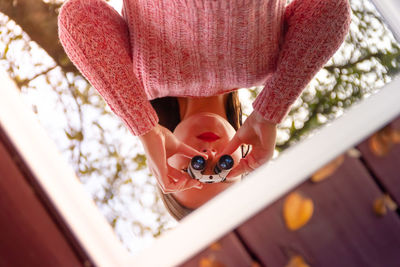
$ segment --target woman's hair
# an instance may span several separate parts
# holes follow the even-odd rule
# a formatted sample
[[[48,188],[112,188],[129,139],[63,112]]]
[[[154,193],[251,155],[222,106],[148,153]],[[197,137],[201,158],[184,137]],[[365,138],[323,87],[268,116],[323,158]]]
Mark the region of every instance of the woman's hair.
[[[176,97],[164,97],[151,100],[150,102],[157,114],[159,119],[159,124],[173,132],[178,124],[180,123],[180,112],[178,100]],[[242,124],[242,110],[237,91],[233,91],[228,94],[227,102],[225,108],[228,121],[233,127],[237,131]]]
[[[180,112],[178,100],[176,97],[164,97],[162,98],[158,98],[150,101],[159,118],[159,124],[173,132],[178,124],[180,123]],[[237,91],[233,91],[229,93],[225,109],[228,121],[236,131],[239,129],[242,124],[242,110]],[[163,194],[161,190],[157,185],[157,190],[168,212],[178,221],[182,219],[193,211],[193,209],[190,209],[182,205],[174,198],[172,194]],[[242,149],[242,157],[244,157],[243,152],[243,146]]]

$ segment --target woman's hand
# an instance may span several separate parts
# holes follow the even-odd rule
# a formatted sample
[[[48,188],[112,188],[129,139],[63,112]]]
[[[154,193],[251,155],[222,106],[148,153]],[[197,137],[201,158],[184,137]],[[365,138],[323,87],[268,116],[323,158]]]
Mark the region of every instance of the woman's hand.
[[[183,172],[168,165],[167,159],[175,154],[180,154],[189,158],[191,158],[197,155],[201,155],[207,159],[207,155],[198,151],[179,141],[170,130],[157,124],[151,131],[139,137],[144,147],[151,173],[155,176],[162,191],[166,194],[185,190],[191,188],[202,188],[202,183],[190,177],[188,173]]]
[[[246,157],[241,159],[239,163],[235,168],[231,170],[227,178],[232,178],[252,171],[268,161],[273,155],[276,139],[276,124],[265,120],[258,112],[254,110],[239,129],[222,153],[220,153],[217,157],[227,154],[231,155],[237,148],[243,144],[247,144],[251,145],[251,151]]]

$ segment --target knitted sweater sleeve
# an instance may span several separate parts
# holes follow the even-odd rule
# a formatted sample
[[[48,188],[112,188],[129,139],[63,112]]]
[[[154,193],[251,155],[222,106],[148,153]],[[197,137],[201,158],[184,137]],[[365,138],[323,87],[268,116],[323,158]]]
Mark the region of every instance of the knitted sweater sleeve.
[[[58,20],[59,38],[68,56],[84,76],[101,95],[115,114],[121,118],[127,126],[131,133],[137,136],[147,133],[158,123],[158,117],[147,98],[141,82],[134,75],[130,47],[128,27],[121,16],[103,0],[69,0],[62,6]]]
[[[259,112],[266,120],[275,123],[280,123],[287,114],[291,106],[314,76],[338,49],[342,43],[349,29],[351,9],[348,0],[294,0],[291,4],[286,7],[284,18],[284,37],[277,63],[276,70],[268,78],[263,89],[253,103],[253,108]]]

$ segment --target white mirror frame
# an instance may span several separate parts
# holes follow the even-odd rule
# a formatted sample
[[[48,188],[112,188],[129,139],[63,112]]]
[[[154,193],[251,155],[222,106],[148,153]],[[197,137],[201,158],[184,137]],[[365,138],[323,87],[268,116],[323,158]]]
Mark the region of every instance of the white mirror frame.
[[[23,102],[14,83],[10,80],[6,73],[0,71],[0,124],[38,179],[39,183],[96,266],[175,266],[185,261],[208,245],[236,227],[302,182],[318,169],[392,120],[400,114],[400,77],[396,78],[377,93],[352,106],[341,117],[322,127],[310,137],[288,149],[275,160],[253,172],[247,179],[223,192],[187,217],[175,228],[163,234],[150,246],[133,256],[124,248],[105,219],[83,188],[72,169],[64,160],[45,131],[39,124],[34,114]],[[400,40],[400,2],[396,0],[373,0],[376,6],[383,16],[396,37]]]
[[[56,146],[39,123],[34,113],[24,104],[17,88],[6,72],[0,69],[0,126],[18,151],[37,179],[39,185],[64,220],[96,266],[127,266],[128,253],[114,234],[113,230],[87,193],[72,169],[67,163],[59,152]]]

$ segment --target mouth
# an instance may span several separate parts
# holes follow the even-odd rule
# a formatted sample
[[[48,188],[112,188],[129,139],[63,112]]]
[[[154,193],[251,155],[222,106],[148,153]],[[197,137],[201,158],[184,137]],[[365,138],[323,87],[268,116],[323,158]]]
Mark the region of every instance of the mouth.
[[[214,133],[210,132],[207,132],[203,133],[197,136],[198,139],[208,142],[213,142],[219,139],[220,137]]]

